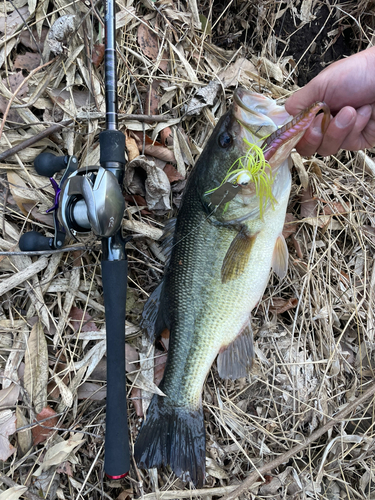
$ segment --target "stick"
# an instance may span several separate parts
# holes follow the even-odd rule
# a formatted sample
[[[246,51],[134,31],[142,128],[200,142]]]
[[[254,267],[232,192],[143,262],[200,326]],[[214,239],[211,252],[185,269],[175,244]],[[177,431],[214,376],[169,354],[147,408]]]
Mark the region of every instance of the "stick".
[[[241,485],[232,492],[220,498],[220,500],[233,500],[238,497],[246,491],[250,489],[252,485],[260,479],[260,476],[268,473],[282,464],[287,462],[292,457],[306,448],[333,427],[333,426],[341,421],[350,414],[350,412],[365,402],[369,398],[375,394],[375,382],[360,396],[349,404],[322,427],[311,434],[304,443],[299,444],[274,460],[264,465],[251,473]]]
[[[48,128],[36,135],[9,149],[0,154],[0,162],[13,155],[43,139],[51,135],[56,132],[60,129],[72,123],[74,121],[71,119],[60,122],[62,123],[57,123]],[[39,124],[43,124],[42,122]]]

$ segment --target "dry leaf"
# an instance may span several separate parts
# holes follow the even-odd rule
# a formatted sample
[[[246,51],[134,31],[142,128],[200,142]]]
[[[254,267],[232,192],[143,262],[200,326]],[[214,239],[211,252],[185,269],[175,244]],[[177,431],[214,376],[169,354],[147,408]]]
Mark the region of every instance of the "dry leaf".
[[[154,80],[150,86],[149,84],[149,87],[145,97],[145,106],[144,110],[145,114],[150,115],[154,115],[158,114],[159,103],[160,101],[160,96],[157,91],[159,87],[159,82]]]
[[[143,23],[141,23],[138,28],[137,37],[139,45],[143,53],[152,60],[155,61],[157,58],[159,50],[158,43],[158,37]]]
[[[22,7],[14,10],[12,13],[5,17],[0,17],[0,32],[5,33],[6,28],[6,35],[9,36],[16,32],[17,27],[24,23],[24,19],[25,21],[29,17],[30,13],[27,5]]]
[[[298,303],[298,299],[297,298],[293,298],[285,299],[281,297],[273,297],[272,300],[273,304],[269,308],[271,312],[273,312],[277,314],[281,314],[287,311],[296,307]]]
[[[8,78],[2,81],[6,88],[7,88],[14,94],[18,87],[26,79],[21,72],[17,72],[8,76]],[[22,119],[17,111],[11,109],[8,114],[7,118],[10,122],[23,123]],[[5,113],[10,99],[3,97],[1,94],[0,99],[0,113]],[[16,94],[19,97],[23,97],[27,94],[28,90],[28,84],[24,84]]]
[[[139,156],[139,157],[128,163],[126,171],[126,184],[131,191],[131,184],[133,180],[134,172],[135,168],[139,167],[145,170],[147,174],[147,177],[144,185],[146,192],[145,198],[149,209],[152,210],[158,209],[160,210],[171,209],[169,195],[170,197],[170,184],[167,176],[162,169],[158,168],[155,164],[155,162],[147,160],[144,156]]]
[[[11,445],[8,439],[8,437],[16,432],[16,414],[10,410],[5,410],[0,413],[0,460],[4,461],[8,459],[17,449]]]
[[[31,71],[36,68],[40,65],[41,57],[39,53],[27,52],[24,55],[18,54],[14,62],[13,69],[25,69],[30,72]]]
[[[48,355],[47,344],[41,323],[38,321],[33,327],[29,337],[25,354],[25,362],[24,385],[28,393],[37,413],[41,412],[47,405],[48,362]]]
[[[69,322],[75,332],[84,332],[99,331],[99,330],[92,318],[88,313],[77,307],[75,306],[71,307]]]
[[[28,216],[28,211],[24,205],[29,204],[35,205],[36,200],[30,197],[30,189],[22,179],[15,171],[9,170],[7,173],[7,179],[9,183],[9,188],[12,194],[13,198],[17,205],[24,215]]]
[[[36,445],[45,441],[55,432],[51,427],[56,427],[58,420],[57,413],[49,406],[44,407],[40,413],[36,415],[36,421],[40,422],[41,421],[46,420],[40,424],[42,425],[35,425],[32,429],[33,444]]]
[[[181,180],[185,179],[184,178],[177,170],[174,166],[169,163],[167,163],[163,170],[166,174],[168,178],[170,183],[175,182]]]
[[[16,416],[17,438],[17,443],[18,445],[17,450],[17,454],[18,458],[22,457],[29,451],[33,444],[32,433],[31,428],[26,426],[30,423],[26,418],[20,406],[16,406]],[[24,430],[18,430],[23,427],[26,427]]]
[[[296,232],[298,227],[298,224],[292,222],[297,221],[296,217],[294,217],[294,215],[290,213],[286,213],[286,215],[283,229],[282,233],[285,239]]]
[[[160,145],[161,146],[153,145],[146,145],[145,148],[145,154],[162,160],[166,162],[176,163],[176,161],[174,153],[169,149]]]
[[[66,441],[61,442],[53,446],[47,451],[42,464],[34,473],[33,475],[38,477],[45,471],[54,465],[58,465],[66,461],[73,450],[82,444],[86,440],[81,438],[84,435],[78,433],[73,435]]]
[[[99,43],[94,45],[92,52],[92,62],[94,66],[98,68],[102,62],[104,58],[105,46],[104,44],[99,44]]]
[[[25,486],[18,485],[8,488],[8,489],[0,494],[0,500],[17,500],[29,489]]]
[[[29,30],[23,30],[20,35],[20,42],[26,47],[31,50],[35,52],[39,50],[43,52],[45,40],[49,31],[48,28],[43,27],[42,30],[40,40],[37,30],[35,29],[32,30],[33,38],[30,35]]]
[[[83,399],[87,399],[95,401],[100,401],[106,398],[106,388],[98,384],[90,382],[86,382],[79,386],[77,393],[77,396],[79,400]]]
[[[125,135],[126,145],[127,150],[128,154],[128,161],[132,161],[134,159],[139,156],[139,151],[136,140],[132,137]]]
[[[57,55],[62,54],[66,45],[67,41],[71,38],[75,31],[75,15],[66,15],[57,19],[51,28],[49,32],[47,41],[51,51]]]
[[[0,390],[0,408],[8,407],[10,406],[14,406],[18,400],[18,396],[19,394],[20,388],[19,384],[17,384],[11,383],[11,385],[5,389]]]
[[[195,96],[192,98],[188,104],[184,106],[184,111],[187,116],[199,115],[203,108],[207,106],[212,106],[217,95],[217,94],[221,87],[220,83],[215,81],[211,81],[206,87],[201,88],[197,91]]]
[[[254,65],[248,60],[246,58],[240,57],[235,62],[231,64],[223,71],[218,75],[219,80],[221,80],[224,87],[237,86],[239,82],[245,84],[249,82],[250,78],[246,75],[246,71],[251,72],[249,73],[257,74],[257,71]]]

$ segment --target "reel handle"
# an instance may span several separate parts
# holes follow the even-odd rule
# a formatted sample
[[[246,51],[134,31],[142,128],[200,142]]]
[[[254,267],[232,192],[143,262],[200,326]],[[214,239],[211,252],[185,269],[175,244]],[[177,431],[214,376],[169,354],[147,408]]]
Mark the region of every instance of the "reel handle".
[[[24,233],[21,237],[19,241],[19,247],[21,251],[40,251],[49,250],[53,249],[53,238],[46,237],[39,233],[35,231],[29,231],[31,232]]]
[[[67,168],[70,162],[72,168],[76,169],[78,162],[77,158],[74,156],[56,156],[51,153],[41,153],[35,158],[34,163],[34,167],[37,173],[42,176],[48,177],[52,177],[56,173],[62,170]]]

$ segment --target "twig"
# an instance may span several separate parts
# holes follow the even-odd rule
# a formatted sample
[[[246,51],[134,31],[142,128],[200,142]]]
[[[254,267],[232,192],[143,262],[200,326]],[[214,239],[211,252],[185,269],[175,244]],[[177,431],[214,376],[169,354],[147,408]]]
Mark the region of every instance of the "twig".
[[[31,71],[29,75],[23,80],[14,92],[8,103],[6,110],[5,110],[0,128],[0,140],[2,135],[5,123],[12,104],[18,93],[31,77],[35,75],[38,71],[54,62],[57,59],[55,58],[38,67]]]
[[[173,119],[173,117],[169,115],[154,115],[134,114],[119,114],[119,120],[137,120],[143,122],[163,122],[167,120]]]
[[[9,149],[0,154],[0,162],[26,148],[47,137],[58,131],[60,129],[71,124],[74,121],[71,119],[64,121],[60,123],[55,124],[36,135]],[[40,124],[44,124],[41,121]]]
[[[259,468],[251,473],[241,485],[232,492],[225,496],[221,497],[221,500],[233,500],[238,497],[246,491],[250,489],[253,484],[260,478],[260,476],[268,473],[282,464],[288,462],[290,458],[306,448],[333,427],[334,425],[339,423],[355,409],[366,401],[367,399],[375,394],[375,382],[360,396],[349,404],[322,427],[314,432],[307,438],[305,442],[298,445],[288,451],[277,458]]]
[[[9,487],[19,486],[18,484],[8,477],[1,473],[0,474],[0,481],[2,482]],[[21,495],[24,497],[30,500],[40,500],[40,497],[28,491],[26,491]]]
[[[66,252],[73,251],[83,251],[87,250],[87,247],[83,246],[71,246],[69,247],[63,247],[59,249],[52,250],[28,251],[0,251],[0,256],[3,255],[9,256],[18,255],[28,255],[32,256],[39,255],[48,255],[56,253]]]
[[[200,496],[216,496],[225,494],[234,491],[239,485],[230,485],[221,487],[185,490],[177,490],[161,491],[158,493],[155,492],[143,495],[142,500],[171,500],[175,498],[180,499],[188,498]]]

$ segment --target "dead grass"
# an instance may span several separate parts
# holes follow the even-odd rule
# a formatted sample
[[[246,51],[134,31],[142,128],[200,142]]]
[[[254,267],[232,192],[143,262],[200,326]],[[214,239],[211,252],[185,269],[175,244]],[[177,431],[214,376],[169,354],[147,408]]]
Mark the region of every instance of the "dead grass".
[[[102,3],[54,0],[16,0],[0,3],[1,12],[7,12],[7,35],[0,17],[0,108],[8,117],[1,134],[0,153],[38,134],[53,122],[72,119],[74,123],[1,162],[0,248],[5,254],[1,255],[0,358],[2,379],[0,423],[3,489],[26,484],[25,498],[95,499],[104,498],[189,498],[196,494],[167,470],[146,472],[132,468],[129,478],[119,484],[103,479],[103,441],[105,414],[105,331],[98,245],[92,239],[67,252],[32,257],[16,254],[19,235],[33,228],[51,236],[51,217],[44,212],[52,204],[53,192],[47,179],[35,175],[32,160],[45,148],[56,154],[77,154],[82,166],[99,164],[98,132],[104,128],[103,64],[91,64],[94,43],[100,53],[103,40]],[[364,391],[374,377],[375,324],[374,309],[375,264],[374,155],[372,150],[361,153],[340,152],[337,157],[303,159],[293,171],[293,185],[289,208],[289,272],[282,284],[273,277],[253,317],[257,358],[249,379],[223,383],[213,366],[203,393],[207,436],[207,480],[202,499],[230,494],[253,471],[299,444]],[[143,339],[138,326],[144,302],[161,277],[165,260],[157,243],[166,219],[175,215],[188,173],[230,100],[234,88],[239,85],[283,99],[293,89],[305,60],[288,55],[293,31],[305,33],[319,8],[327,8],[332,24],[324,40],[327,55],[343,29],[351,53],[372,45],[374,23],[372,1],[346,2],[307,0],[285,3],[271,1],[187,2],[118,0],[119,101],[121,130],[126,132],[131,163],[127,172],[127,216],[123,227],[135,237],[129,245],[128,316],[129,419],[132,442],[136,436],[142,410],[140,388],[155,391],[149,358],[163,356]],[[305,499],[374,499],[374,402],[370,398],[346,419],[253,485],[244,495],[249,498]],[[54,62],[42,68],[52,57],[48,43],[41,42],[37,51],[30,30],[37,41],[61,15],[74,15],[72,30]],[[281,27],[288,15],[296,27],[286,36]],[[137,119],[130,114],[159,115],[156,120]],[[311,54],[317,38],[307,43],[304,54]],[[62,449],[58,460],[50,460],[51,451]],[[35,425],[35,418],[44,419],[44,427]],[[205,14],[200,27],[197,13]],[[44,472],[35,475],[41,463]],[[23,14],[18,19],[15,7]]]

